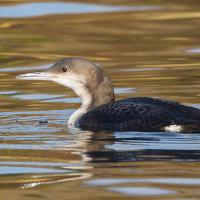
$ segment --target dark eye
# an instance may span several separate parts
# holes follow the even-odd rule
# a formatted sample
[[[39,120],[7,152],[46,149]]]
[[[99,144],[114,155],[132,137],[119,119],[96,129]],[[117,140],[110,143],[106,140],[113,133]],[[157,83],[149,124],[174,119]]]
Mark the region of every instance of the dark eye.
[[[67,72],[68,70],[67,66],[64,66],[61,68],[62,72]]]

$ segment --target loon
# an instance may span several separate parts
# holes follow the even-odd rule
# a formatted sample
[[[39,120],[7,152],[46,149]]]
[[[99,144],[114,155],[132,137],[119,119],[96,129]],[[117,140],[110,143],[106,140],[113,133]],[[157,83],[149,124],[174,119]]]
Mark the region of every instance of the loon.
[[[82,104],[79,109],[74,112],[70,117],[68,121],[69,126],[75,127],[86,130],[101,131],[124,131],[165,132],[200,132],[200,109],[184,105],[177,102],[148,97],[141,97],[129,98],[115,101],[115,96],[110,78],[109,77],[99,64],[96,63],[83,58],[65,58],[58,61],[48,69],[42,72],[38,72],[19,75],[17,78],[25,80],[42,80],[53,81],[59,84],[61,84],[73,90],[82,100]]]

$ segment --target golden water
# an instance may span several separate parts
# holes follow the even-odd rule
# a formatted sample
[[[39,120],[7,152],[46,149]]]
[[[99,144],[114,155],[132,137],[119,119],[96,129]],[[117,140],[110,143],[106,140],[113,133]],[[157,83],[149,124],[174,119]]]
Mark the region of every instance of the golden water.
[[[15,76],[22,73],[41,70],[48,67],[55,61],[61,58],[71,56],[85,57],[101,63],[112,79],[118,99],[137,96],[150,96],[173,100],[200,107],[200,64],[199,60],[200,52],[200,25],[199,2],[195,0],[185,1],[174,0],[124,1],[86,1],[90,3],[111,6],[129,6],[114,11],[87,13],[69,13],[65,11],[58,13],[66,4],[55,4],[55,9],[48,14],[44,13],[48,8],[42,10],[40,14],[30,15],[40,9],[33,7],[38,3],[28,4],[30,10],[16,10],[18,6],[28,5],[23,3],[32,1],[0,1],[0,165],[0,198],[12,200],[35,199],[160,199],[199,199],[200,173],[200,135],[194,134],[119,132],[109,133],[105,132],[95,133],[67,128],[67,120],[72,112],[79,106],[80,101],[72,91],[54,83],[16,80]],[[80,11],[86,5],[80,4]],[[14,16],[18,11],[20,16]]]

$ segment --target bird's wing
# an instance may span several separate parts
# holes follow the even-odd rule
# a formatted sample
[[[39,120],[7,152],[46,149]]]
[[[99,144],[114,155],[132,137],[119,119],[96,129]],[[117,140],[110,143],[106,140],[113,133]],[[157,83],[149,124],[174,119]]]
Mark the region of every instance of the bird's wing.
[[[172,114],[165,109],[161,109],[157,106],[145,103],[127,102],[123,102],[119,101],[117,102],[111,103],[100,106],[94,109],[83,115],[79,121],[79,126],[82,128],[92,127],[96,127],[96,129],[102,129],[113,130],[111,129],[120,130],[149,130],[147,131],[154,130],[159,130],[163,127],[173,123],[175,123],[176,116],[172,116]]]
[[[160,99],[156,98],[146,97],[136,97],[134,98],[129,98],[121,100],[118,101],[121,102],[125,102],[140,103],[149,104],[153,105],[158,106],[172,112],[176,114],[182,115],[182,117],[189,118],[193,120],[199,120],[200,122],[200,109],[199,109],[189,106],[181,104],[179,102],[167,100]]]

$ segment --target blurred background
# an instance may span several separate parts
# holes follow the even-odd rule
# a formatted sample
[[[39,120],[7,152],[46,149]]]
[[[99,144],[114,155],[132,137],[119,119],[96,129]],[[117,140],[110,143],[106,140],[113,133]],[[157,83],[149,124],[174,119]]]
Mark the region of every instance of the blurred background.
[[[200,3],[196,0],[116,0],[55,1],[0,0],[0,127],[0,194],[1,198],[16,199],[89,199],[123,199],[199,199],[200,195],[198,191],[200,182],[199,163],[199,158],[200,137],[196,134],[130,133],[103,133],[97,134],[90,132],[68,129],[66,125],[70,114],[80,105],[80,99],[70,90],[54,83],[16,80],[15,76],[19,74],[46,69],[59,59],[66,57],[85,57],[101,64],[109,74],[113,82],[117,99],[138,96],[149,96],[173,100],[200,107],[200,63],[199,59],[200,49]]]

